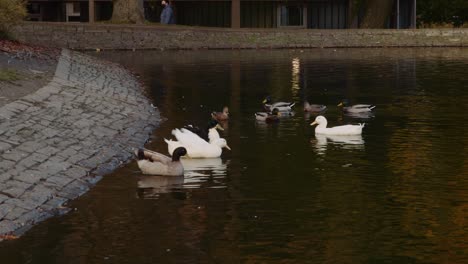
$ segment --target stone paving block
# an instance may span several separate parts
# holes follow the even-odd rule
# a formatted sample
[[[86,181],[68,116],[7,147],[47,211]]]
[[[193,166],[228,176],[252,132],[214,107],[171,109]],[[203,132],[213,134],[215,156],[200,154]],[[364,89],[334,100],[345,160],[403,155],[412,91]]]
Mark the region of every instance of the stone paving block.
[[[51,213],[41,210],[43,209],[38,208],[33,210],[26,212],[19,217],[17,218],[16,222],[17,222],[22,226],[27,226],[27,229],[29,229],[31,225],[41,221],[43,221],[53,216]]]
[[[43,171],[49,175],[58,174],[56,173],[61,172],[65,170],[71,166],[71,164],[67,162],[63,161],[59,161],[57,160],[58,156],[56,156],[49,159],[43,163],[38,166],[38,170],[39,168],[42,172]]]
[[[35,208],[41,205],[51,198],[55,192],[55,190],[52,190],[41,184],[38,184],[31,190],[24,193],[20,198],[21,199],[25,201],[25,204],[30,207]]]
[[[39,163],[41,163],[48,159],[49,157],[48,155],[42,154],[37,152],[32,154],[31,153],[30,158]]]
[[[49,146],[44,148],[36,151],[39,153],[42,154],[49,156],[51,156],[55,154],[60,151],[59,149]]]
[[[0,162],[0,170],[9,170],[14,168],[15,162],[7,160],[3,160],[1,161]]]
[[[16,162],[20,161],[20,160],[25,158],[30,154],[25,152],[16,150],[11,150],[13,151],[7,152],[2,155],[3,159]]]
[[[88,158],[89,158],[89,155],[84,154],[80,153],[77,154],[72,156],[65,161],[68,162],[71,164],[79,164],[79,162]]]
[[[15,207],[14,205],[8,204],[2,203],[4,204],[0,204],[0,220],[2,219],[12,211]]]
[[[10,169],[12,170],[8,170],[0,174],[0,183],[2,182],[7,183],[7,181],[11,179],[15,176],[18,175],[19,171],[15,169]]]
[[[6,220],[1,220],[0,223],[0,234],[7,234],[12,232],[19,228],[20,226],[16,223],[12,221]]]
[[[69,177],[69,178],[78,179],[85,177],[88,173],[89,172],[85,169],[81,167],[75,166],[74,166],[69,169],[63,172],[63,174]]]
[[[11,211],[10,209],[9,213],[4,216],[4,219],[9,220],[15,220],[19,218],[22,215],[27,212],[28,212],[28,210],[20,207],[15,206]],[[14,206],[10,204],[8,204],[6,205],[12,206]]]
[[[1,194],[0,195],[0,204],[2,204],[5,200],[9,199],[9,197],[5,195]],[[1,220],[1,216],[0,218]]]
[[[42,178],[43,180],[43,173],[39,171],[35,170],[27,170],[20,172],[18,175],[13,177],[14,180],[16,180],[27,183],[33,184],[39,182]]]
[[[49,211],[55,209],[59,207],[63,207],[64,205],[68,200],[68,199],[61,197],[55,196],[48,200],[47,202],[40,206],[41,209],[45,211]]]
[[[19,161],[16,165],[16,167],[22,167],[27,169],[32,167],[38,163],[39,162],[35,161],[34,157],[30,156],[27,157]]]
[[[10,149],[13,147],[10,144],[3,142],[0,141],[0,153]]]
[[[78,197],[84,193],[88,190],[89,190],[89,185],[87,182],[79,180],[75,180],[69,184],[62,189],[59,196],[69,199],[74,199]]]
[[[16,147],[16,149],[26,152],[30,153],[43,148],[47,146],[46,145],[44,142],[40,141],[28,141],[26,142],[25,142]]]
[[[74,180],[75,180],[75,178],[71,178],[63,174],[60,174],[56,175],[48,177],[44,183],[44,185],[48,186],[50,188],[55,188],[59,190]]]
[[[57,152],[57,156],[60,156],[64,158],[65,159],[67,159],[78,154],[79,153],[75,150],[71,148],[67,148],[62,151],[58,153]]]

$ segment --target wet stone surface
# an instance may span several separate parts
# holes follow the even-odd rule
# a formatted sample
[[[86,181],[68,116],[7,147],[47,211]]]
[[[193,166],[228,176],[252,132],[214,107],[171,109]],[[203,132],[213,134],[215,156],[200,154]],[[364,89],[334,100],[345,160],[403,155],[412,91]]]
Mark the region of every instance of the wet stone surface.
[[[149,101],[142,95],[142,88],[136,79],[126,70],[115,64],[104,62],[82,54],[64,50],[59,60],[54,78],[49,84],[33,93],[0,108],[0,235],[9,233],[20,234],[37,222],[68,211],[62,207],[67,201],[83,194],[105,174],[114,169],[132,156],[132,149],[143,145],[160,120],[159,112],[151,107]]]

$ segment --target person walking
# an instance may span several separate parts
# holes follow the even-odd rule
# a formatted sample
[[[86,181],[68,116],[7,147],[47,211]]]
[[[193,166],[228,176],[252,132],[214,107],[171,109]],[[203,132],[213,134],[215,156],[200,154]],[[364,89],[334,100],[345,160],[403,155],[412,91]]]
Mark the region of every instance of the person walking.
[[[174,15],[172,8],[172,7],[168,1],[164,0],[161,3],[164,8],[163,9],[161,13],[160,19],[160,23],[163,24],[175,24],[175,20]]]

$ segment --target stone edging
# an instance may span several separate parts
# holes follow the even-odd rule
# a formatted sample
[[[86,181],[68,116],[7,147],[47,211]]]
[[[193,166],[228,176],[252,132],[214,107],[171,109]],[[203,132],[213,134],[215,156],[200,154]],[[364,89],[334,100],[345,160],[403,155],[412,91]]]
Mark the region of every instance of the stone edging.
[[[125,25],[74,23],[26,22],[13,28],[12,33],[18,40],[27,43],[65,48],[88,50],[93,49],[214,49],[245,49],[268,48],[331,48],[372,47],[468,47],[468,29],[464,28],[454,29],[406,29],[402,30],[388,29],[355,29],[333,30],[293,29],[240,29],[204,28],[181,26]]]
[[[115,64],[106,62],[75,52],[63,49],[53,80],[46,86],[31,94],[0,108],[0,235],[10,233],[21,234],[30,228],[34,223],[64,212],[64,203],[83,194],[104,175],[131,158],[133,148],[143,146],[150,134],[160,122],[159,112],[151,107],[150,103],[142,93],[142,87],[128,71]]]

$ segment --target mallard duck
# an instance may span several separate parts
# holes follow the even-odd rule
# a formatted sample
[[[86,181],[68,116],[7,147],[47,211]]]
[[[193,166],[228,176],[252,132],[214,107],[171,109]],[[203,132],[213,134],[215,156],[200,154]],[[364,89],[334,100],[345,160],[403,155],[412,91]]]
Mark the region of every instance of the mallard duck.
[[[214,120],[221,121],[225,121],[229,119],[229,111],[227,106],[225,106],[222,112],[212,112],[211,115]]]
[[[210,120],[206,128],[202,129],[196,126],[190,125],[184,126],[184,128],[196,134],[203,139],[208,142],[211,142],[215,140],[220,138],[220,136],[217,130],[218,129],[222,131],[224,130],[219,124],[217,120],[211,119],[213,120]]]
[[[338,107],[342,107],[342,109],[344,112],[353,113],[358,113],[369,112],[373,110],[376,106],[367,104],[362,104],[348,105],[348,101],[346,100],[344,100],[338,104]]]
[[[278,102],[272,103],[271,98],[272,97],[268,96],[263,100],[264,107],[267,111],[272,112],[273,108],[277,108],[279,112],[288,112],[292,111],[292,107],[296,104],[295,103],[285,102]]]
[[[346,125],[327,128],[327,119],[323,116],[317,116],[314,122],[310,124],[312,126],[317,124],[317,128],[316,126],[315,131],[316,134],[335,135],[358,135],[362,134],[362,130],[364,126],[364,124],[354,125]]]
[[[172,158],[162,154],[148,150],[144,149],[138,149],[135,153],[138,159],[137,163],[139,167],[143,174],[155,175],[174,176],[182,176],[184,173],[184,169],[182,164],[180,161],[180,157],[187,154],[187,150],[183,147],[179,147],[172,151]]]
[[[187,157],[192,158],[215,158],[220,157],[222,152],[222,148],[226,148],[231,150],[224,138],[220,138],[213,141],[209,143],[201,138],[197,135],[190,131],[186,129],[182,128],[183,129],[173,129],[172,134],[176,137],[177,141],[169,140],[165,139],[165,141],[168,145],[168,152],[172,153],[175,148],[182,147],[186,148],[187,152]]]
[[[305,101],[304,104],[304,111],[307,112],[321,112],[325,111],[327,107],[325,105],[313,104],[308,103],[310,102]]]
[[[279,112],[277,108],[274,108],[272,112],[271,113],[263,112],[259,112],[255,113],[255,117],[257,121],[260,121],[268,123],[272,123],[280,121],[279,120],[278,112],[279,114]]]

